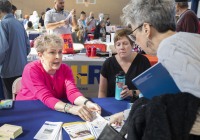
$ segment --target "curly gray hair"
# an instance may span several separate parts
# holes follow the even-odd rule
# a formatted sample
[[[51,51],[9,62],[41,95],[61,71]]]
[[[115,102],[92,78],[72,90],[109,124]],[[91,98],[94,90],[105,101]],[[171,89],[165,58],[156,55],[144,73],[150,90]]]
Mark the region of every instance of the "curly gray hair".
[[[35,48],[37,52],[41,52],[42,53],[47,50],[48,47],[52,46],[59,47],[63,47],[64,43],[63,38],[61,36],[54,34],[48,35],[50,34],[44,34],[46,35],[41,35],[35,39],[34,44],[34,48]]]
[[[175,17],[175,4],[174,0],[131,0],[128,5],[126,5],[123,9],[123,15],[121,18],[123,22],[127,25],[129,24],[137,26],[141,25],[146,22],[147,23],[151,24],[158,32],[165,32],[169,30],[175,31],[176,26]]]

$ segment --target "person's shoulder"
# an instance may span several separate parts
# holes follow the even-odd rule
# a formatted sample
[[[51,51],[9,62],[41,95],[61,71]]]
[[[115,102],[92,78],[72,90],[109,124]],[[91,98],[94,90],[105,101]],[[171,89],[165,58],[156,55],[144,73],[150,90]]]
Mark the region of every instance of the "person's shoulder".
[[[166,46],[172,43],[176,42],[177,38],[179,38],[180,35],[179,34],[180,32],[176,33],[175,34],[168,37],[162,40],[160,44],[159,43],[159,48],[163,46]]]
[[[67,15],[71,14],[69,13],[71,12],[67,10],[63,10],[63,13]]]
[[[115,63],[115,59],[114,61],[115,57],[116,56],[112,56],[112,57],[107,58],[104,62],[102,67],[105,68],[112,68]]]
[[[116,56],[113,56],[108,58],[103,62],[106,63],[114,63],[115,57]]]
[[[197,17],[197,15],[193,12],[195,11],[189,10],[185,13],[185,16],[190,17],[192,16]]]
[[[149,61],[147,57],[144,55],[137,53],[136,58],[137,59],[144,61]]]
[[[26,65],[24,69],[25,70],[30,70],[28,71],[37,70],[41,69],[42,66],[41,65],[40,60],[37,60],[30,62],[27,64]]]
[[[175,35],[172,35],[174,36],[168,39],[175,40],[179,40],[185,42],[191,42],[192,37],[193,38],[200,39],[200,34],[191,33],[187,32],[180,32],[176,33]]]
[[[49,15],[53,15],[51,14],[56,13],[56,11],[53,7],[52,9],[48,11],[45,13],[45,17]]]
[[[164,39],[159,45],[157,53],[158,57],[163,57],[167,55],[171,55],[170,56],[174,54],[174,51],[179,50],[179,49],[184,51],[188,50],[189,51],[188,49],[196,48],[197,44],[200,44],[200,35],[198,34],[191,33],[185,32],[179,32],[169,37]]]

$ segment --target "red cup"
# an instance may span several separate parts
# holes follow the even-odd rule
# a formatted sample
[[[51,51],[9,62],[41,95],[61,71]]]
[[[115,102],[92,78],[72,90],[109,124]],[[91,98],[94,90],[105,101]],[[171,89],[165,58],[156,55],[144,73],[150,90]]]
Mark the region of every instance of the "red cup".
[[[96,55],[96,49],[97,48],[93,47],[91,49],[91,57],[95,57]]]
[[[86,54],[89,58],[91,55],[91,47],[87,47],[86,50]]]

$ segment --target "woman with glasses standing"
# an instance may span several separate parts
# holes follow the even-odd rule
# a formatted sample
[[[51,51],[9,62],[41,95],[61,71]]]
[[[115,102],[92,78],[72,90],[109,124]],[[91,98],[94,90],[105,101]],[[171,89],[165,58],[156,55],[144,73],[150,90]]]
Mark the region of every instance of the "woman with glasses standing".
[[[115,95],[115,76],[121,71],[123,71],[126,75],[126,84],[123,88],[123,90],[121,93],[121,98],[125,98],[130,96],[132,97],[134,92],[134,94],[139,94],[139,92],[136,88],[131,82],[133,78],[134,78],[146,70],[150,67],[150,63],[148,59],[144,56],[135,52],[132,51],[132,50],[134,46],[134,42],[130,39],[128,35],[132,32],[130,29],[123,29],[116,31],[114,39],[114,45],[116,49],[117,53],[116,55],[107,59],[104,63],[101,70],[100,80],[98,97],[102,98],[105,97],[114,97]]]
[[[195,131],[194,129],[196,125],[199,129],[200,121],[193,122],[195,119],[199,120],[200,116],[199,102],[196,104],[192,103],[199,101],[200,96],[200,54],[200,35],[191,33],[181,32],[176,33],[175,10],[175,0],[148,0],[144,1],[140,0],[131,0],[129,4],[123,9],[123,21],[127,24],[131,24],[133,31],[131,36],[140,47],[148,54],[157,55],[159,61],[168,71],[181,91],[187,93],[176,94],[165,96],[154,97],[144,110],[137,110],[145,113],[138,115],[135,111],[134,114],[135,118],[131,117],[130,128],[128,131],[128,139],[133,139],[134,136],[138,136],[138,139],[177,139],[185,139],[189,140],[189,134],[200,135],[200,131]],[[119,114],[111,116],[111,122],[117,122],[121,121],[123,116]],[[156,102],[158,109],[152,108],[152,104],[156,106]],[[169,101],[162,97],[171,97]],[[164,121],[162,114],[167,115]],[[159,109],[163,111],[161,114],[158,110]],[[174,113],[167,113],[170,111],[174,111]],[[187,118],[185,114],[190,114]],[[182,112],[184,115],[179,116]],[[151,107],[151,111],[147,110]],[[190,113],[192,109],[194,113]],[[171,108],[167,105],[170,104]]]

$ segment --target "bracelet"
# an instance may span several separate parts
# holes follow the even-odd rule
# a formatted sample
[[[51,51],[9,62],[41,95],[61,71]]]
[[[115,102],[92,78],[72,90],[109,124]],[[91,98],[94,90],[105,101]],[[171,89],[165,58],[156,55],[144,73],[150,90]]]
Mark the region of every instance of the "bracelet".
[[[84,105],[86,105],[88,101],[91,101],[87,99],[86,101],[85,99]]]
[[[64,112],[67,113],[69,113],[69,111],[73,106],[72,105],[67,103],[68,104],[65,104],[64,108]]]

